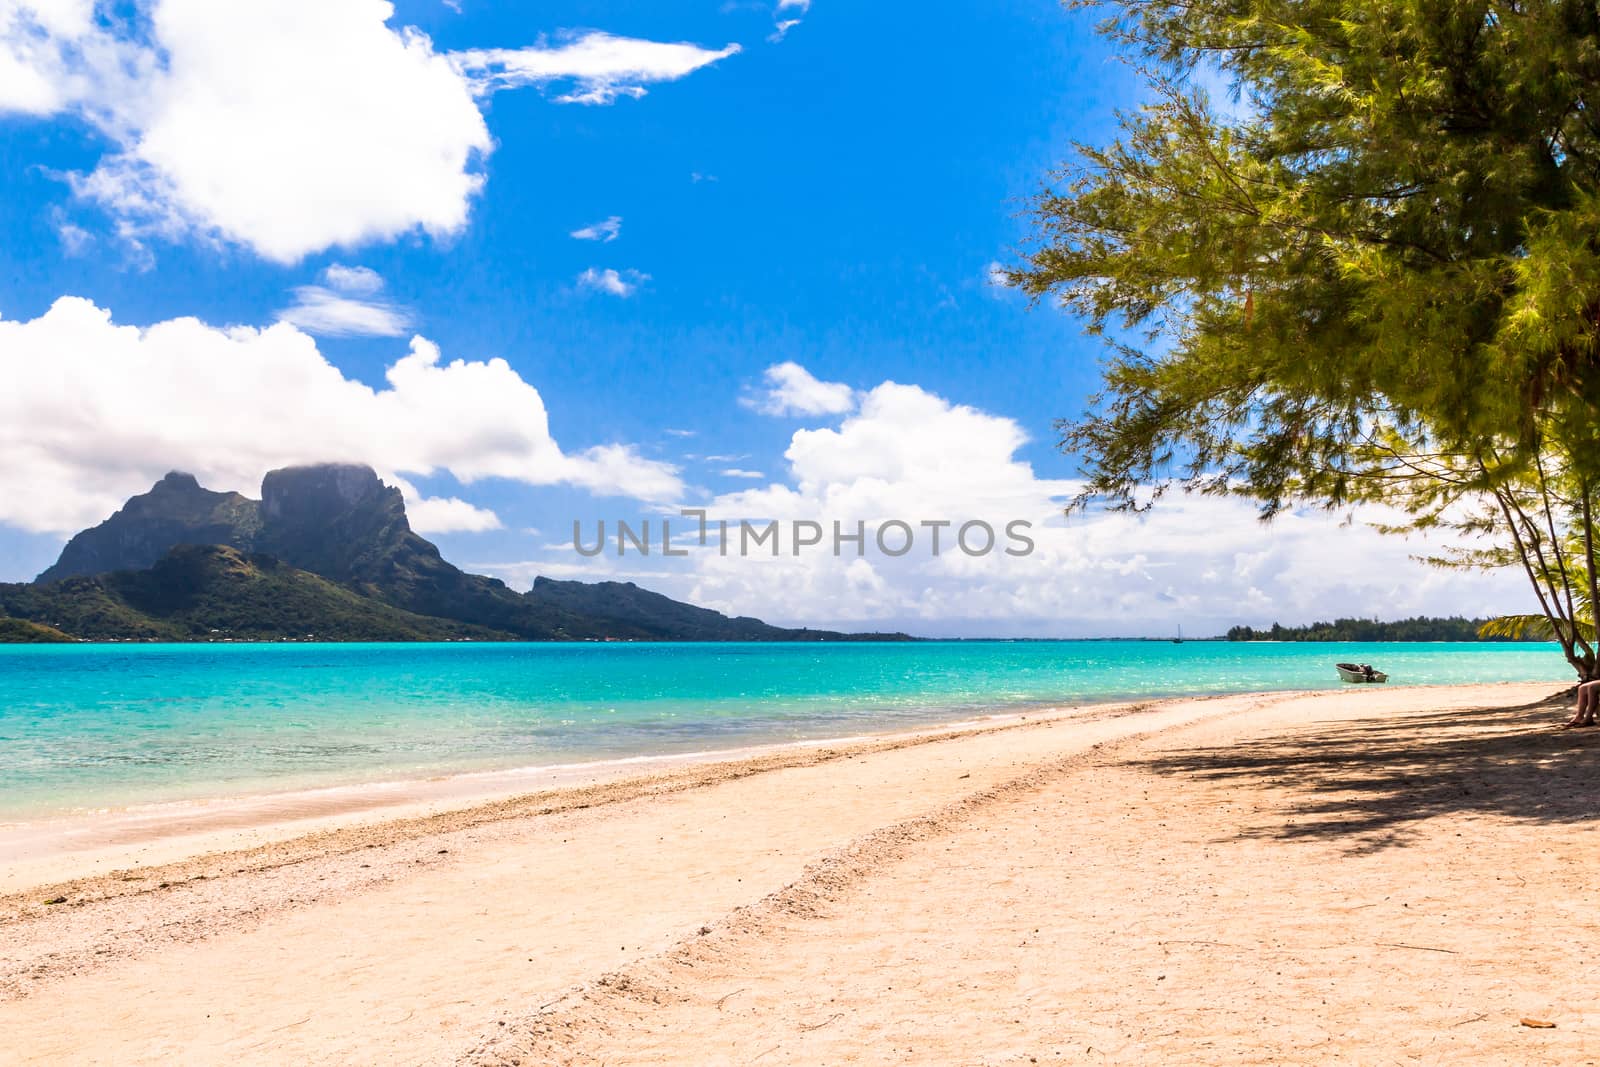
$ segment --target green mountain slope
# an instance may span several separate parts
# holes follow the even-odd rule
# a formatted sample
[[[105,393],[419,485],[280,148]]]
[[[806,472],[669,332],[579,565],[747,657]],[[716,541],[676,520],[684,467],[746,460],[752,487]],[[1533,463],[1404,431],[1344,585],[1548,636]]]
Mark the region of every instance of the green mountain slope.
[[[40,583],[118,571],[142,570],[151,566],[177,544],[219,544],[252,551],[261,526],[259,504],[239,494],[205,491],[192,475],[172,471],[146,493],[131,498],[119,511],[97,526],[77,534],[68,542],[56,563],[37,577]]]
[[[0,644],[29,643],[72,643],[76,639],[51,627],[19,619],[0,617]]]
[[[419,616],[362,596],[335,583],[262,554],[247,554],[231,547],[184,545],[173,549],[150,569],[68,579],[58,583],[0,586],[0,605],[9,615],[90,640],[123,639],[181,641],[215,639],[266,640],[289,639],[400,641],[509,638],[507,634],[450,621]]]

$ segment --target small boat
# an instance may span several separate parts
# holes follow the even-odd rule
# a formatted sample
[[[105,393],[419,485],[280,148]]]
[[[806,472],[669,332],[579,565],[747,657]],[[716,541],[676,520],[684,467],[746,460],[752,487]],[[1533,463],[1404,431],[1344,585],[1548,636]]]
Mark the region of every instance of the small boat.
[[[1384,672],[1376,670],[1369,665],[1349,663],[1336,663],[1336,668],[1342,680],[1349,683],[1383,683],[1388,681],[1388,675]]]

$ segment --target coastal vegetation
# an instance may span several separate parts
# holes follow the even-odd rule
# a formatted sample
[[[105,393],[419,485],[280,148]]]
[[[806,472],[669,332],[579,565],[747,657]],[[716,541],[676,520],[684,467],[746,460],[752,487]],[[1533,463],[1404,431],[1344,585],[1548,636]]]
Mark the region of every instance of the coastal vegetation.
[[[0,644],[35,643],[71,643],[76,639],[51,627],[29,621],[0,616]]]
[[[1405,642],[1451,641],[1456,642],[1548,639],[1535,634],[1517,635],[1496,633],[1485,628],[1493,620],[1459,617],[1417,617],[1393,621],[1381,621],[1373,619],[1339,618],[1332,621],[1319,621],[1300,626],[1283,626],[1274,622],[1270,628],[1257,628],[1241,625],[1230,628],[1225,635],[1228,641],[1268,640],[1273,641]]]
[[[1289,506],[1391,508],[1387,529],[1445,534],[1439,565],[1517,568],[1527,576],[1540,610],[1500,626],[1508,635],[1543,627],[1583,679],[1600,674],[1593,629],[1597,571],[1594,521],[1600,482],[1600,12],[1589,2],[1388,4],[1361,0],[1115,0],[1102,27],[1146,80],[1147,100],[1120,118],[1120,136],[1105,146],[1082,146],[1035,201],[1036,243],[1008,279],[1035,298],[1053,298],[1083,317],[1111,348],[1101,391],[1082,417],[1061,422],[1061,446],[1083,462],[1086,485],[1076,507],[1147,508],[1169,488],[1251,497],[1267,519]]]

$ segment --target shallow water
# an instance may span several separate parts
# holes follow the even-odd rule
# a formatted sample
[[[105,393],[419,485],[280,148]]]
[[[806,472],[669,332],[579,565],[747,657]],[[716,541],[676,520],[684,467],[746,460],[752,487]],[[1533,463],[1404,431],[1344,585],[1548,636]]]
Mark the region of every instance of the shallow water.
[[[929,725],[1032,706],[1195,694],[1339,687],[1334,661],[1370,662],[1391,673],[1391,685],[1572,679],[1555,644],[1336,644],[1121,641],[866,644],[276,644],[0,646],[0,818],[473,770],[672,754]]]

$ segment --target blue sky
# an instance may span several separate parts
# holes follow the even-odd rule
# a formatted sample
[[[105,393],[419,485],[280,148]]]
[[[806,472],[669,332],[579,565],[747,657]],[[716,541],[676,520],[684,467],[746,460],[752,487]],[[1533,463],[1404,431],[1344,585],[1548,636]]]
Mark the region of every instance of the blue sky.
[[[1105,142],[1139,87],[1093,32],[1094,16],[1038,0],[970,4],[724,3],[379,4],[374,0],[240,2],[222,22],[199,0],[92,6],[88,0],[0,0],[0,369],[16,382],[12,473],[0,472],[0,580],[24,580],[51,562],[64,536],[174,466],[194,470],[212,486],[253,492],[261,470],[282,458],[363,458],[406,485],[415,515],[450,558],[525,585],[532,575],[629,578],[718,608],[798,623],[902,626],[926,633],[1115,633],[1373,611],[1375,597],[1407,610],[1478,610],[1488,596],[1516,606],[1514,585],[1420,572],[1401,545],[1309,515],[1265,531],[1240,504],[1187,502],[1147,521],[1107,518],[1070,525],[1051,517],[1075,470],[1053,447],[1052,420],[1083,409],[1100,349],[1069,317],[993,286],[990,265],[1017,257],[1027,199],[1074,141]],[[1028,515],[1056,527],[1057,547],[1007,572],[1001,562],[812,559],[782,567],[709,560],[582,560],[568,548],[573,520],[664,515],[680,503],[747,515],[883,520],[892,506],[919,518]],[[416,336],[439,355],[412,391],[372,400]],[[1326,571],[1328,537],[1344,537],[1351,562]]]

